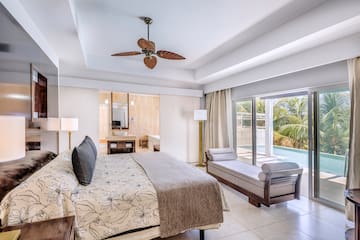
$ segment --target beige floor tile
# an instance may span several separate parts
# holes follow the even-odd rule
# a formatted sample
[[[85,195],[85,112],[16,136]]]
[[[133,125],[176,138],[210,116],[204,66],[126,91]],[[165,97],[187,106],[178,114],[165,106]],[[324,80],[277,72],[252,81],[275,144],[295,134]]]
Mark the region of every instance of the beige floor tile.
[[[282,203],[280,204],[272,205],[272,206],[268,208],[265,207],[262,209],[274,217],[281,221],[294,218],[307,214],[308,212],[299,208],[298,208],[286,203]]]
[[[248,232],[243,232],[238,234],[232,235],[225,238],[220,239],[222,240],[262,240],[262,238],[261,238],[254,233],[250,231],[246,231]]]
[[[326,208],[319,210],[319,209],[312,212],[311,211],[311,215],[317,218],[322,222],[324,222],[332,224],[338,227],[345,227],[346,222],[346,218],[344,212],[345,211],[341,211],[330,208]]]
[[[298,218],[299,219],[290,220],[293,222],[290,224],[295,224],[297,228],[300,232],[304,233],[314,239],[319,240],[341,240],[345,238],[345,230],[343,226],[336,226],[332,224],[330,224],[315,217],[310,215],[305,215]]]
[[[222,239],[228,236],[240,233],[248,230],[245,226],[238,222],[233,219],[233,217],[225,217],[225,221],[224,222],[219,229],[210,230],[206,230],[206,240],[213,240]]]
[[[310,213],[317,210],[327,209],[328,207],[325,206],[319,203],[314,201],[310,201],[309,199],[305,197],[301,197],[300,200],[294,200],[287,202],[288,206],[294,207],[299,209],[305,212],[306,213]]]
[[[233,220],[239,224],[244,225],[247,229],[251,230],[253,229],[280,221],[280,218],[275,217],[268,213],[264,210],[261,208],[257,208],[249,204],[247,205],[249,206],[240,208],[235,208],[231,210],[235,213],[233,216]]]
[[[254,233],[259,236],[263,239],[268,240],[299,240],[297,239],[309,240],[312,238],[304,233],[303,233],[298,230],[296,225],[292,222],[284,221],[283,221],[276,223],[272,224],[262,227],[253,230]]]

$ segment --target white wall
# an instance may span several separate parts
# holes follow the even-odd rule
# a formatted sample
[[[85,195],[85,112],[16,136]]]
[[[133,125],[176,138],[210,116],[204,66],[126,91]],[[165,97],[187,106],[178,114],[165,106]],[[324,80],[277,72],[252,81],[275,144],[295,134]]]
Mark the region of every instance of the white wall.
[[[160,145],[161,151],[169,154],[179,160],[189,162],[197,162],[198,160],[199,139],[198,132],[198,122],[193,120],[193,111],[200,108],[200,98],[196,97],[173,96],[165,95],[160,95]]]
[[[92,138],[96,145],[98,145],[99,139],[99,91],[95,89],[87,89],[67,87],[60,87],[60,117],[75,117],[79,119],[79,131],[72,133],[72,146],[80,144],[83,139],[87,134]],[[60,137],[59,148],[61,152],[68,149],[68,137],[67,133],[61,132]]]
[[[330,85],[347,84],[348,80],[347,65],[346,61],[343,61],[302,71],[293,73],[248,84],[243,85],[238,87],[232,88],[232,99],[237,100],[255,96],[272,95],[302,91],[306,91],[312,88],[316,88]]]

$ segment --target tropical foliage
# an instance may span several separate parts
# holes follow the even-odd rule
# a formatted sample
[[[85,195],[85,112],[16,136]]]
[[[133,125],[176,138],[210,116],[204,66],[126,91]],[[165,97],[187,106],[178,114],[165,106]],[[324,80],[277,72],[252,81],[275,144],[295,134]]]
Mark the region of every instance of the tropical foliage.
[[[344,155],[348,147],[349,139],[350,100],[349,91],[325,93],[319,94],[319,117],[320,151],[325,153],[341,155]],[[273,100],[273,133],[274,145],[284,146],[302,149],[308,149],[308,106],[307,97],[288,97]],[[251,101],[247,101],[237,105],[237,112],[251,113]],[[265,100],[256,100],[257,113],[265,114]]]
[[[275,100],[273,111],[274,140],[274,144],[277,145],[306,149],[308,142],[308,129],[307,106],[307,99],[304,97],[293,97],[289,98],[282,98],[276,101]]]
[[[348,148],[349,142],[349,136],[350,104],[350,98],[348,92],[340,92],[338,93],[328,93],[320,95],[320,114],[319,118],[321,119],[319,127],[320,129],[320,138],[321,140],[320,151],[332,154],[344,155]]]
[[[350,113],[349,102],[350,100],[348,92],[331,92],[327,93],[321,93],[319,99],[319,119],[320,141],[320,151],[325,153],[341,155],[344,155],[348,147],[349,135],[349,125]],[[292,97],[290,98],[283,98],[275,102],[274,107],[274,114],[273,118],[274,130],[274,144],[279,145],[303,149],[307,149],[308,145],[308,122],[307,101],[307,97]]]

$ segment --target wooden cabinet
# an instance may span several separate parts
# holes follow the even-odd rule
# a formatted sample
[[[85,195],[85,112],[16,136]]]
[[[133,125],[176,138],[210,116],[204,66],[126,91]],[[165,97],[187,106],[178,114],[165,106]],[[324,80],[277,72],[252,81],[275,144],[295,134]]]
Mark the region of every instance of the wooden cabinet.
[[[134,136],[126,136],[122,137],[112,137],[107,139],[107,152],[108,154],[125,153],[134,153],[136,150],[136,137]]]
[[[60,218],[56,219],[52,219],[45,221],[24,224],[15,226],[7,227],[3,229],[0,229],[0,232],[9,231],[19,229],[21,230],[21,234],[19,240],[43,240],[47,239],[58,240],[75,240],[74,229],[74,216],[70,216],[68,217]]]
[[[41,133],[40,129],[32,128],[27,128],[26,131],[26,149],[27,151],[34,150],[40,150],[41,148]]]

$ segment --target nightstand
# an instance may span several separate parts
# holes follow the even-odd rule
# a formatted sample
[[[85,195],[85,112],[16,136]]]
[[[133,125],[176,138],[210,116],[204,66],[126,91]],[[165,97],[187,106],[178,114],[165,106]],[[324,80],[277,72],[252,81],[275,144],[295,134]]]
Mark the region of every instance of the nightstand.
[[[74,216],[69,216],[71,217],[67,217],[38,222],[31,223],[27,223],[15,226],[10,226],[0,230],[0,232],[8,231],[17,229],[21,230],[20,240],[62,240],[75,240],[74,229]]]

